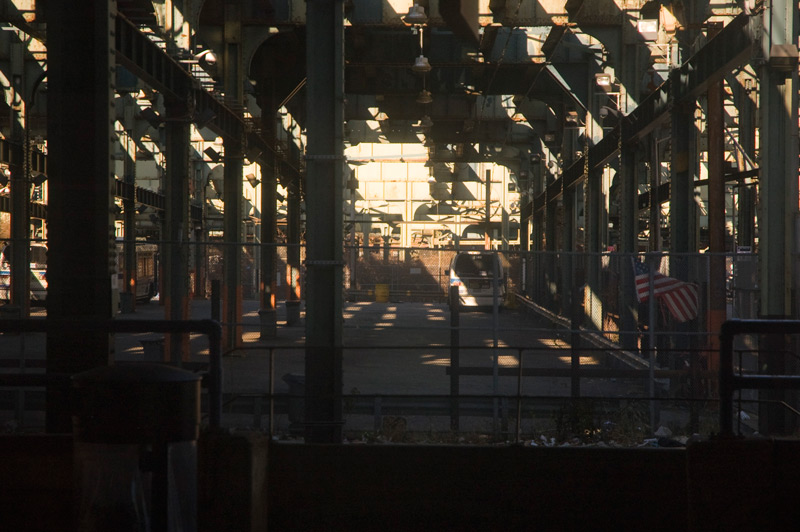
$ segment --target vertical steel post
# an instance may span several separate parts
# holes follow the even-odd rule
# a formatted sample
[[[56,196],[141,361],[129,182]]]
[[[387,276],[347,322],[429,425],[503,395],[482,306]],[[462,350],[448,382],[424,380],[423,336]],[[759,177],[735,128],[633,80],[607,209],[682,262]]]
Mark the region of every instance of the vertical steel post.
[[[266,158],[265,164],[261,164],[262,183],[261,194],[261,238],[260,247],[261,269],[259,292],[260,306],[259,310],[260,332],[261,339],[273,338],[277,335],[276,316],[276,277],[277,255],[276,241],[277,231],[277,213],[276,208],[278,176],[278,160],[273,152],[261,154]],[[274,141],[276,135],[277,123],[275,114],[277,104],[273,90],[265,96],[269,103],[262,117],[262,132],[270,141]]]
[[[523,364],[523,357],[524,349],[520,348],[518,351],[518,363],[517,386],[517,402],[516,425],[516,443],[520,443],[521,431],[522,403],[522,386]]]
[[[562,237],[561,242],[562,256],[559,262],[561,267],[560,292],[560,307],[564,315],[571,315],[573,310],[572,299],[573,293],[572,289],[574,278],[573,276],[575,255],[575,238],[576,206],[576,191],[574,187],[564,187],[562,194]]]
[[[19,309],[19,318],[28,317],[30,308],[30,236],[29,232],[30,218],[31,181],[30,168],[30,147],[27,123],[28,119],[27,94],[25,81],[24,52],[23,44],[19,42],[12,42],[9,48],[11,70],[10,77],[13,101],[11,105],[11,155],[10,159],[11,231],[12,254],[10,263],[11,277],[11,287],[10,302]]]
[[[133,142],[131,138],[132,131],[126,131],[124,136],[125,142],[123,180],[127,186],[126,190],[130,191],[130,195],[123,198],[123,251],[124,285],[122,293],[126,294],[123,300],[122,311],[126,313],[135,312],[136,302],[136,285],[137,281],[136,260],[135,196],[134,198],[135,172],[136,164],[132,154]],[[133,101],[126,98],[126,102],[132,106]]]
[[[759,240],[761,244],[759,248],[761,300],[761,314],[770,317],[789,316],[791,312],[791,302],[794,243],[793,233],[798,207],[797,196],[798,154],[797,125],[797,68],[785,72],[765,60],[760,71],[760,109],[761,169],[759,199]],[[797,44],[797,16],[796,4],[790,0],[775,0],[766,6],[763,17],[764,25],[762,49],[764,56],[769,58],[773,45]]]
[[[654,430],[656,419],[655,388],[655,372],[657,344],[656,332],[657,314],[654,290],[655,286],[654,280],[656,271],[660,260],[660,254],[653,252],[648,254],[646,261],[648,265],[648,342],[649,346],[648,355],[648,393],[650,398],[649,403],[650,422],[651,430]]]
[[[688,102],[678,100],[678,96],[682,94],[683,81],[680,70],[675,69],[671,76],[671,86],[673,90],[675,99],[671,113],[671,141],[670,244],[670,249],[673,254],[690,252],[695,250],[692,235],[694,234],[692,221],[694,217],[695,207],[693,192],[694,169],[690,153],[690,146],[693,142],[695,137],[694,116],[694,101]],[[688,279],[675,272],[681,280]]]
[[[581,396],[580,387],[580,334],[579,329],[581,321],[579,318],[579,313],[580,309],[579,298],[580,287],[575,286],[571,288],[573,292],[572,299],[573,303],[572,307],[570,327],[571,329],[570,337],[571,357],[571,396],[576,398]]]
[[[603,229],[607,218],[604,209],[604,200],[602,190],[603,168],[592,168],[587,164],[584,207],[585,217],[585,229],[586,241],[585,248],[587,252],[584,268],[585,274],[585,282],[588,289],[588,295],[578,292],[577,297],[582,300],[585,296],[589,308],[584,309],[584,317],[589,317],[586,325],[598,330],[602,329],[603,304],[601,280],[601,258]]]
[[[545,256],[546,263],[543,269],[545,280],[545,298],[551,310],[556,311],[556,292],[555,287],[557,283],[556,277],[557,273],[556,265],[557,261],[556,239],[557,199],[551,196],[547,191],[549,187],[545,186],[546,191],[544,220]]]
[[[494,422],[494,428],[497,436],[497,422],[499,383],[499,340],[498,336],[499,330],[499,276],[500,278],[498,252],[494,250],[492,258],[493,265],[492,270],[492,289],[493,293],[492,304],[492,310],[493,314],[492,327],[493,332],[492,339],[492,371],[493,381],[492,385]]]
[[[680,70],[676,69],[670,74],[672,106],[671,111],[671,163],[669,216],[670,238],[670,275],[680,280],[689,281],[689,264],[686,253],[696,251],[695,224],[697,209],[694,199],[694,189],[693,182],[697,167],[696,158],[691,155],[691,147],[695,144],[696,130],[694,119],[695,99],[683,99],[685,80]],[[683,334],[673,334],[674,347],[678,350],[690,349],[690,336]],[[691,426],[697,428],[699,424],[699,402],[693,401],[689,405]],[[676,332],[688,332],[689,324],[675,324]],[[691,355],[689,367],[693,369],[699,366],[696,355]],[[696,393],[698,388],[692,376],[692,394]]]
[[[224,349],[230,349],[237,347],[241,340],[240,332],[242,293],[241,281],[242,203],[242,182],[243,154],[241,141],[227,137],[224,141],[224,172],[223,197],[224,201],[223,226],[224,241],[223,255],[224,259],[223,270],[223,291]]]
[[[451,430],[458,433],[460,424],[459,407],[459,397],[460,393],[459,378],[460,354],[460,327],[459,323],[460,313],[460,306],[458,290],[458,286],[450,286],[448,294],[449,296],[450,320],[450,385],[451,407]]]
[[[484,250],[490,250],[492,246],[491,245],[492,238],[491,233],[491,170],[486,169],[485,174],[485,233]]]
[[[634,284],[634,275],[631,260],[636,251],[637,234],[638,208],[636,164],[636,156],[635,147],[627,142],[629,136],[624,119],[621,126],[620,154],[620,235],[619,239],[621,256],[619,268],[620,280],[620,301],[619,299],[621,342],[623,349],[635,350],[637,342],[636,324],[638,319],[638,312]]]
[[[734,329],[730,323],[723,324],[720,334],[720,376],[719,387],[720,407],[719,411],[720,417],[719,423],[720,429],[720,435],[724,437],[729,437],[733,436],[733,418],[732,414],[733,408],[733,381],[734,377],[733,370],[733,337]]]
[[[189,225],[189,166],[190,124],[187,118],[188,111],[185,102],[169,102],[167,106],[166,138],[166,160],[164,233],[166,237],[163,247],[164,253],[164,276],[162,284],[166,319],[178,321],[188,319],[189,308],[188,295],[188,285],[189,251],[188,247]],[[165,344],[166,350],[165,356],[173,364],[178,365],[189,358],[188,334],[169,334]]]
[[[216,279],[211,281],[211,319],[215,321],[220,322],[222,313],[221,312],[221,286],[220,280]]]
[[[760,316],[774,319],[791,317],[797,312],[793,300],[797,290],[796,267],[797,260],[798,184],[798,75],[796,64],[785,69],[771,57],[776,45],[798,46],[798,11],[794,0],[774,0],[764,6],[762,35],[762,56],[766,59],[760,67],[760,136],[759,223],[759,284],[761,296]],[[765,405],[759,411],[759,430],[765,433],[772,433],[784,427],[783,412],[773,406]],[[769,373],[781,374],[786,362],[781,348],[776,352],[765,349],[758,365]],[[761,399],[784,400],[785,394],[781,391],[764,390],[760,394]],[[775,347],[781,343],[767,337],[767,343]]]
[[[68,318],[108,320],[111,310],[110,258],[115,249],[112,212],[113,182],[110,142],[114,117],[113,111],[114,23],[110,3],[106,0],[89,0],[82,2],[49,2],[46,6],[48,33],[48,81],[53,90],[47,91],[48,109],[59,111],[47,113],[49,191],[48,213],[48,323],[53,324]],[[53,328],[47,335],[47,372],[55,374],[74,373],[108,364],[112,342],[109,333]],[[46,426],[48,432],[69,432],[71,428],[70,401],[58,387],[47,389]],[[76,208],[76,198],[80,198],[80,207]]]
[[[225,244],[223,250],[223,279],[224,287],[223,311],[225,326],[223,332],[225,349],[233,349],[241,344],[241,331],[242,291],[241,275],[243,202],[242,177],[244,153],[243,138],[225,137],[224,143],[223,202],[224,200],[223,231]],[[243,98],[242,17],[241,6],[227,1],[224,5],[224,64],[223,83],[227,101],[236,106],[241,106]]]
[[[736,92],[737,99],[736,106],[739,111],[738,143],[744,153],[740,159],[748,158],[752,160],[755,156],[755,127],[754,127],[756,108],[753,96],[754,90],[751,85],[752,80],[746,77]],[[752,250],[755,243],[755,185],[740,183],[738,194],[736,241],[739,246],[749,246]],[[746,170],[745,165],[740,165],[739,171]]]
[[[300,176],[296,175],[292,179],[287,190],[287,241],[288,245],[287,252],[287,276],[286,283],[289,290],[286,301],[300,302],[300,289],[298,283],[301,264],[301,215]],[[299,314],[290,320],[290,325],[299,318]]]
[[[649,251],[661,251],[661,236],[660,223],[661,219],[659,190],[660,182],[660,164],[658,154],[658,128],[648,138],[649,186],[649,228],[650,232],[649,247]]]
[[[709,303],[707,321],[707,330],[712,333],[709,339],[709,369],[716,370],[719,366],[719,343],[717,334],[727,315],[725,241],[725,178],[724,171],[725,149],[724,96],[724,81],[720,79],[709,84],[707,92],[707,118],[709,171],[708,198],[709,250],[710,255],[709,272]],[[718,34],[721,29],[721,24],[716,24],[708,30],[710,36]]]
[[[306,441],[314,443],[340,443],[342,436],[342,326],[343,229],[342,212],[344,68],[344,12],[342,0],[310,0],[306,2],[307,78],[306,93],[308,114],[306,168],[307,257],[306,356]]]

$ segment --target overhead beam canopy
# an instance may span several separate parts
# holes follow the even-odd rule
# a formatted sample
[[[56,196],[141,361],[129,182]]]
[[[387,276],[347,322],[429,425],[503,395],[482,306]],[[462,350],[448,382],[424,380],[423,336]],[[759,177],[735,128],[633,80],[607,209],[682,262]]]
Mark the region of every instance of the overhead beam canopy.
[[[480,42],[478,0],[439,0],[439,11],[446,24],[451,28],[456,35],[477,48]]]
[[[194,100],[197,115],[214,116],[204,125],[223,138],[242,140],[246,127],[243,118],[206,91],[196,87],[191,74],[142,33],[134,24],[119,13],[116,18],[115,45],[116,61],[156,90],[167,96],[182,101]],[[280,159],[280,154],[258,135],[250,137],[250,142],[262,152],[271,152]]]
[[[589,169],[596,169],[603,166],[612,158],[618,155],[620,143],[633,142],[644,136],[669,119],[671,107],[674,102],[693,99],[704,92],[709,84],[719,79],[744,62],[751,56],[759,25],[759,18],[742,13],[736,17],[701,49],[678,68],[676,75],[653,91],[627,116],[622,118],[626,123],[624,138],[620,139],[622,129],[619,125],[588,151]],[[586,168],[584,155],[577,160],[535,200],[534,204],[543,207],[546,199],[558,198],[564,189],[579,182]],[[680,80],[680,86],[673,85],[672,79]]]

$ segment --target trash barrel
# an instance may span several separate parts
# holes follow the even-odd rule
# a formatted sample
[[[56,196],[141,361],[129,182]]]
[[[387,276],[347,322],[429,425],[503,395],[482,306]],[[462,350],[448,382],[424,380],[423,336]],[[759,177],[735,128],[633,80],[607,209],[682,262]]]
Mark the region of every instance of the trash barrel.
[[[375,302],[389,302],[389,284],[375,284]]]
[[[119,363],[97,368],[75,375],[72,380],[74,398],[73,419],[74,461],[76,472],[78,530],[197,530],[197,441],[200,423],[200,377],[188,371],[160,364],[142,363]]]

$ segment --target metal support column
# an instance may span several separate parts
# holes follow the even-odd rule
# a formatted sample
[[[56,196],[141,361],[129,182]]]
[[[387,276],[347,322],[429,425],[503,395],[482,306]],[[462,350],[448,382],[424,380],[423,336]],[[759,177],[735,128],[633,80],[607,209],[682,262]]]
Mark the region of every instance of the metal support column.
[[[661,200],[659,196],[660,176],[660,164],[658,150],[658,145],[659,129],[656,129],[646,140],[649,150],[648,158],[649,168],[649,198],[650,202],[649,209],[649,252],[661,251]]]
[[[781,47],[793,47],[796,53],[798,34],[798,14],[795,0],[772,0],[763,11],[762,54],[765,59],[760,68],[760,142],[761,170],[759,182],[759,285],[761,293],[760,318],[793,318],[797,314],[793,304],[796,287],[798,219],[798,83],[797,61],[785,68],[780,61]],[[759,430],[766,434],[772,434],[786,429],[785,410],[775,406],[775,402],[787,399],[783,391],[762,391],[759,399],[772,401],[759,409]],[[767,338],[767,344],[778,344],[778,349],[764,351],[758,365],[768,374],[782,374],[788,368],[781,342]]]
[[[451,430],[457,433],[460,427],[459,405],[460,403],[460,383],[459,379],[460,359],[460,301],[457,286],[450,286],[448,294],[450,313],[450,368]]]
[[[28,92],[25,80],[25,67],[24,60],[25,48],[22,42],[12,41],[8,50],[10,66],[9,79],[11,86],[13,100],[10,107],[11,129],[10,185],[11,205],[11,236],[12,250],[10,266],[11,274],[11,286],[10,303],[18,309],[19,317],[28,317],[30,308],[30,212],[31,184],[30,145],[28,131]]]
[[[242,184],[243,154],[241,142],[233,139],[224,139],[224,178],[223,191],[224,207],[223,222],[224,242],[223,255],[224,259],[223,274],[223,349],[233,349],[241,344],[241,329],[242,303],[241,268],[242,248]]]
[[[692,147],[695,143],[696,133],[694,118],[695,105],[694,100],[681,99],[684,92],[684,79],[679,70],[673,70],[670,77],[673,102],[671,113],[671,162],[669,218],[670,236],[670,276],[685,281],[689,280],[689,265],[686,253],[696,251],[696,226],[695,222],[697,209],[694,199],[694,178],[697,168],[696,158],[692,156]],[[689,349],[692,341],[687,334],[675,334],[672,339],[676,350]],[[698,403],[693,401],[690,405],[690,424],[694,431],[698,430],[699,422],[699,414]],[[689,324],[676,324],[675,328],[678,333],[688,332]],[[699,367],[698,357],[692,356],[690,360],[690,366],[693,370]],[[693,379],[692,393],[696,394],[699,388]]]
[[[760,68],[760,123],[761,169],[759,199],[759,245],[761,301],[760,307],[762,316],[789,317],[792,311],[791,297],[795,242],[794,236],[797,212],[798,141],[797,136],[797,65],[785,72],[767,59]],[[765,9],[762,47],[764,57],[769,58],[773,46],[794,45],[797,41],[797,16],[796,3],[789,0],[775,0]]]
[[[47,113],[49,198],[48,213],[48,321],[53,327],[66,318],[106,321],[111,315],[111,283],[109,259],[115,248],[112,211],[113,179],[110,139],[113,131],[114,109],[111,83],[114,64],[113,18],[108,0],[88,0],[81,2],[47,2],[46,9],[48,40],[48,109],[58,111]],[[47,373],[72,374],[108,364],[112,342],[109,333],[53,328],[47,334]],[[47,389],[46,428],[48,432],[71,432],[71,403],[64,388],[53,385]]]
[[[736,100],[736,106],[739,112],[738,142],[743,153],[741,159],[743,163],[746,158],[753,160],[755,156],[755,115],[757,111],[753,96],[755,92],[750,78],[745,78],[735,94]],[[748,246],[754,250],[755,238],[755,185],[751,184],[741,183],[738,190],[736,241],[738,246]],[[745,164],[739,164],[739,171],[751,169]]]
[[[556,311],[556,284],[557,286],[556,271],[557,256],[556,249],[556,233],[557,199],[546,194],[545,203],[544,226],[546,261],[544,269],[546,286],[546,294],[545,299],[549,305],[551,311]],[[549,190],[549,185],[545,190]]]
[[[709,175],[708,190],[709,262],[709,291],[707,323],[707,330],[712,333],[709,338],[709,355],[708,366],[710,370],[715,371],[719,369],[719,333],[727,315],[725,247],[725,184],[724,165],[725,155],[724,86],[723,79],[709,83],[707,94],[707,122]],[[710,35],[715,35],[721,28],[709,30]]]
[[[137,284],[136,257],[135,198],[133,193],[135,182],[135,160],[133,156],[135,149],[134,143],[131,137],[133,131],[126,131],[124,137],[123,181],[126,185],[126,190],[132,192],[123,198],[122,204],[123,212],[123,262],[124,274],[121,301],[121,312],[126,313],[131,313],[135,311],[136,303],[136,282]],[[132,107],[132,100],[126,99],[126,114]],[[134,123],[131,117],[131,121],[126,123]]]
[[[189,316],[188,286],[189,254],[189,165],[190,125],[186,118],[187,112],[185,102],[167,102],[166,137],[166,154],[164,243],[162,247],[164,260],[163,268],[162,293],[165,298],[165,318],[169,320],[186,320]],[[174,364],[189,360],[188,334],[170,334],[165,344],[166,358]]]
[[[307,214],[307,285],[308,289],[306,329],[306,441],[313,443],[340,443],[342,438],[342,289],[343,267],[342,234],[343,228],[342,211],[344,68],[343,0],[307,0],[307,114],[314,119],[308,121],[306,210]]]
[[[530,248],[530,237],[533,224],[531,215],[532,211],[531,198],[528,194],[532,179],[530,176],[531,172],[530,168],[525,160],[520,166],[519,177],[520,207],[520,213],[519,238],[520,242],[519,249],[527,252]]]
[[[488,250],[492,249],[491,220],[491,170],[485,170],[485,213],[484,222],[485,226],[484,233],[484,249]]]
[[[695,204],[693,194],[694,166],[693,160],[690,156],[690,147],[696,137],[696,130],[694,126],[694,102],[676,101],[672,108],[671,121],[671,154],[670,231],[670,251],[674,254],[695,251],[694,230]],[[680,71],[674,70],[671,78],[673,90],[678,94],[681,81]],[[671,272],[680,279],[686,280],[686,272],[677,271],[675,265],[671,265]]]
[[[224,142],[224,182],[223,189],[224,211],[223,228],[225,244],[223,254],[223,293],[224,303],[223,318],[225,326],[223,330],[223,349],[231,349],[241,345],[241,335],[242,298],[241,265],[243,237],[242,233],[243,207],[242,176],[244,153],[243,138],[225,137]],[[226,1],[224,5],[224,67],[223,82],[226,100],[235,106],[241,106],[243,101],[242,31],[241,6],[237,3]]]
[[[277,213],[276,209],[277,193],[277,159],[273,153],[263,154],[266,159],[265,164],[261,164],[262,185],[261,194],[261,244],[260,248],[261,270],[259,291],[260,309],[259,307],[260,335],[261,339],[275,338],[276,334],[276,276],[277,254],[276,244],[277,228]],[[262,123],[262,133],[272,141],[275,137],[276,120],[272,113],[273,105],[265,111]]]
[[[637,250],[638,194],[637,186],[638,178],[636,171],[636,155],[635,146],[625,143],[626,135],[626,125],[623,121],[621,138],[623,142],[620,149],[620,210],[619,215],[620,221],[619,250],[621,254],[621,260],[619,265],[620,283],[619,304],[621,336],[620,341],[623,349],[632,350],[637,350],[637,335],[638,307],[634,287],[634,275],[631,259]]]
[[[564,316],[571,316],[574,309],[572,305],[572,299],[573,295],[572,286],[573,286],[574,238],[576,211],[576,189],[572,187],[565,187],[562,194],[562,225],[561,246],[562,256],[559,262],[561,267],[560,292],[560,308]]]
[[[25,125],[24,105],[21,99],[22,88],[20,84],[15,91],[20,100],[16,109],[12,105],[12,134],[10,171],[11,205],[11,286],[10,303],[19,310],[19,318],[28,317],[30,308],[30,238],[29,232],[30,216],[30,201],[31,189],[28,142]]]
[[[588,289],[588,305],[586,309],[583,324],[602,331],[603,301],[603,286],[601,282],[601,251],[602,229],[605,218],[602,190],[603,168],[589,169],[587,164],[587,174],[584,203],[585,217],[586,249],[588,253],[585,267],[586,271],[586,285]]]
[[[289,319],[289,325],[296,325],[299,318],[299,312],[300,290],[299,281],[301,262],[301,212],[300,181],[301,177],[297,175],[292,178],[287,190],[287,262],[286,283],[288,288],[287,301],[294,301],[296,315]]]

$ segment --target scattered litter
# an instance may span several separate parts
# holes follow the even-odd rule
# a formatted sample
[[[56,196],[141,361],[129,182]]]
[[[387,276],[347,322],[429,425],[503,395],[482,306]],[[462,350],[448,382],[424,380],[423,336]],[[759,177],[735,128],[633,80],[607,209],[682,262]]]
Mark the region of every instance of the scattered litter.
[[[669,428],[662,426],[660,426],[658,430],[654,433],[655,436],[660,437],[668,437],[672,436],[672,432]]]

